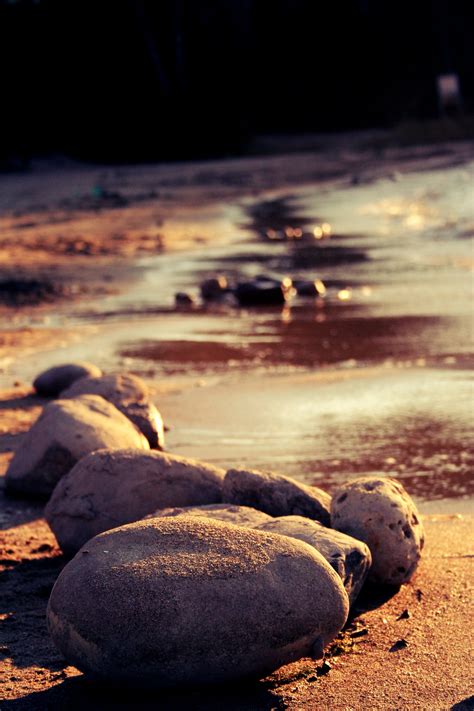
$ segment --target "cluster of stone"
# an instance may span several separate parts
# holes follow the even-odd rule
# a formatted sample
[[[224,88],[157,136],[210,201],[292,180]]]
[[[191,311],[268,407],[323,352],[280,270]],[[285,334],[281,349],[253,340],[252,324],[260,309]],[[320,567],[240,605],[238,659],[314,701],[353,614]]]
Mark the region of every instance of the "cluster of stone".
[[[89,363],[80,362],[56,366],[40,374],[32,384],[38,394],[44,397],[60,397],[46,405],[41,415],[31,428],[14,456],[6,473],[5,484],[7,492],[23,495],[46,498],[50,496],[59,480],[73,468],[75,464],[88,454],[99,449],[114,449],[126,447],[143,450],[164,448],[164,427],[161,415],[151,400],[147,385],[139,378],[129,374],[103,375],[99,368]]]
[[[226,303],[244,308],[264,306],[283,306],[295,296],[317,298],[323,297],[327,291],[321,279],[312,280],[284,278],[276,278],[267,274],[258,275],[251,279],[240,280],[230,283],[225,275],[220,274],[204,280],[200,285],[200,293],[203,304],[216,303]],[[190,308],[196,306],[196,300],[192,294],[180,291],[175,294],[175,303],[178,308]]]
[[[397,480],[372,476],[349,481],[330,497],[325,491],[276,473],[239,469],[224,470],[206,463],[158,451],[163,445],[163,424],[142,381],[132,375],[104,376],[93,365],[82,363],[54,368],[40,375],[33,384],[40,395],[61,397],[46,406],[13,458],[5,478],[8,492],[49,497],[45,517],[69,561],[59,576],[50,596],[47,615],[51,637],[68,662],[96,679],[144,688],[162,688],[263,677],[281,666],[303,657],[319,658],[344,626],[350,609],[367,580],[396,586],[409,581],[416,569],[424,542],[422,526],[413,501]]]

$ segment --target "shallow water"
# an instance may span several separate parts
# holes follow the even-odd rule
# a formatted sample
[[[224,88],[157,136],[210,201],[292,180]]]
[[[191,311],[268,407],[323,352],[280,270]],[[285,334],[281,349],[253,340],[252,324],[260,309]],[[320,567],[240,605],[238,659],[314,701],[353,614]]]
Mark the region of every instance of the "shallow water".
[[[267,467],[330,488],[347,476],[379,470],[400,478],[420,501],[472,496],[473,344],[472,285],[474,218],[474,163],[457,168],[392,176],[369,183],[342,187],[305,187],[229,205],[217,204],[189,211],[163,226],[164,235],[179,249],[137,262],[137,278],[119,294],[107,296],[72,313],[66,306],[51,316],[47,324],[86,327],[88,338],[62,348],[59,359],[88,358],[109,370],[124,367],[158,381],[156,401],[172,427],[167,444],[172,451],[224,464]],[[327,288],[324,299],[294,298],[286,308],[240,310],[230,303],[181,312],[173,309],[174,292],[186,290],[196,293],[201,279],[218,271],[232,279],[265,274],[323,280]],[[58,350],[33,355],[9,367],[7,375],[25,375],[59,360]]]

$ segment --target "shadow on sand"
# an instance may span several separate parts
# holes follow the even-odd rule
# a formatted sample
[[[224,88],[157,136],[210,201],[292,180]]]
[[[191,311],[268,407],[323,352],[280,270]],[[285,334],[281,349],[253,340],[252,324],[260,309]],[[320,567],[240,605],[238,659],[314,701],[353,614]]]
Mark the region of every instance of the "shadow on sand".
[[[4,702],[1,711],[42,711],[46,709],[50,711],[84,711],[103,711],[109,709],[136,709],[168,711],[223,711],[279,711],[285,708],[282,698],[270,690],[261,682],[179,691],[144,692],[133,690],[113,689],[105,687],[79,676],[71,678],[45,691],[32,693],[17,699]]]

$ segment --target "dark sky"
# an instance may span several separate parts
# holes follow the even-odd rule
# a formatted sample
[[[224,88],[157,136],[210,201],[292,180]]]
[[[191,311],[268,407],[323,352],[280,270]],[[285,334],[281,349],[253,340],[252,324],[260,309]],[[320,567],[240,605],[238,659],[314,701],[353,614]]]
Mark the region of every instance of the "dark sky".
[[[32,152],[60,151],[87,158],[118,160],[202,155],[238,151],[255,133],[330,131],[392,125],[404,119],[433,117],[437,114],[436,74],[456,71],[460,78],[466,110],[474,110],[474,2],[455,0],[328,0],[324,3],[311,0],[35,0],[0,0],[0,49],[3,72],[3,124],[0,154],[17,149]]]

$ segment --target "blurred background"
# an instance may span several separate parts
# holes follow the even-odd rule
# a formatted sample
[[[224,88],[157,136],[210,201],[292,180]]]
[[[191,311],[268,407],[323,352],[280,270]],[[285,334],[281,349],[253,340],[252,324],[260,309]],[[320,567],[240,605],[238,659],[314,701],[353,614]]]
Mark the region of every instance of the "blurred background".
[[[322,3],[308,0],[141,0],[0,0],[0,46],[3,91],[0,154],[3,167],[26,167],[32,155],[64,154],[87,160],[113,162],[197,158],[254,152],[258,136],[273,134],[297,135],[379,127],[390,128],[412,122],[442,120],[456,121],[462,134],[470,130],[474,103],[474,2],[459,0],[349,0]]]

